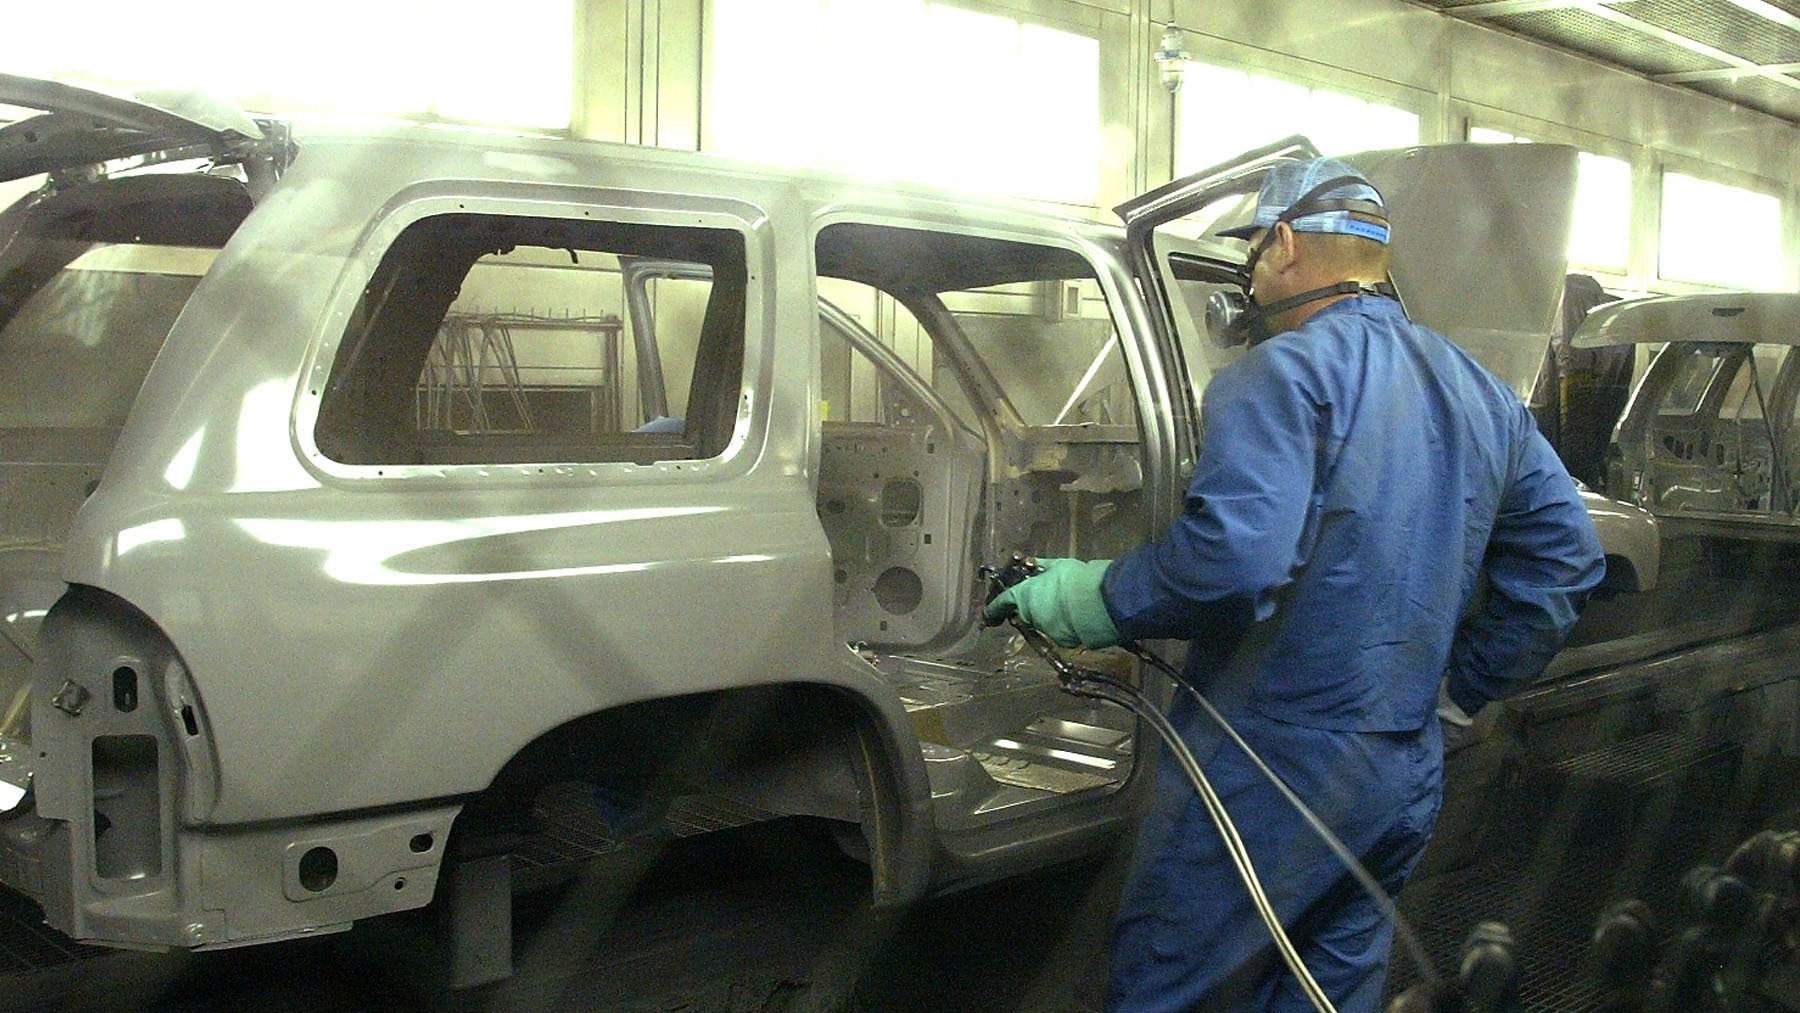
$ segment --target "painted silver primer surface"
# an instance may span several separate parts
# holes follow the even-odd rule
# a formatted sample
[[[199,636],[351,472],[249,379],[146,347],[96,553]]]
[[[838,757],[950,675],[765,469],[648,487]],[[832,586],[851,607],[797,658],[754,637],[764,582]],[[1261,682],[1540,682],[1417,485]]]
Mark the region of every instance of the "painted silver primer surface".
[[[632,187],[707,188],[707,174],[660,171],[658,165],[533,151],[482,150],[406,142],[309,146],[280,189],[251,216],[194,296],[147,381],[114,456],[115,469],[82,513],[65,566],[68,580],[108,590],[140,607],[184,652],[217,733],[222,781],[213,819],[221,824],[288,818],[478,791],[535,730],[633,699],[788,679],[850,682],[830,642],[829,561],[807,480],[800,398],[750,413],[743,438],[719,461],[641,466],[451,467],[424,474],[329,467],[303,450],[310,435],[290,429],[287,405],[311,397],[301,383],[309,349],[337,341],[343,303],[370,271],[386,214],[428,190],[614,207]],[[769,354],[777,299],[749,318],[749,369],[777,374],[806,368],[803,359]],[[764,256],[751,284],[775,278],[767,239],[749,247]],[[676,211],[705,198],[647,199]],[[884,688],[867,679],[857,689],[879,700]],[[333,769],[332,778],[293,776],[305,769]],[[746,212],[745,228],[767,227]]]
[[[1596,308],[1571,337],[1571,345],[1582,348],[1675,341],[1784,344],[1800,344],[1800,293],[1727,292],[1673,296],[1661,296],[1623,301]]]
[[[539,764],[600,789],[639,759],[680,768],[675,795],[695,784],[841,824],[870,854],[878,901],[903,901],[1093,852],[1127,828],[1150,765],[1132,720],[1063,695],[1051,670],[1003,630],[980,626],[975,564],[1014,553],[1111,556],[1151,535],[1179,508],[1209,362],[1184,358],[1175,329],[1158,326],[1132,269],[1123,230],[1004,203],[823,175],[774,171],[680,152],[414,129],[389,135],[297,138],[300,152],[202,276],[131,405],[101,479],[44,563],[71,588],[44,617],[30,703],[34,809],[0,828],[0,875],[74,937],[130,946],[227,946],[331,930],[430,900],[441,871],[455,867],[448,841],[506,839],[509,805],[529,804]],[[588,222],[615,236],[690,231],[738,264],[668,262],[681,284],[725,285],[743,363],[695,352],[691,393],[715,434],[666,417],[681,403],[643,396],[643,379],[686,364],[647,362],[617,387],[637,390],[640,423],[680,422],[684,433],[620,458],[572,460],[528,442],[508,463],[464,463],[519,433],[435,424],[438,437],[475,437],[467,454],[344,452],[359,357],[431,346],[433,332],[381,331],[368,350],[411,229],[492,227],[498,257],[550,222],[538,253],[579,265]],[[619,347],[647,356],[680,303],[627,292],[628,241],[617,252],[617,304],[602,307]],[[1547,287],[1516,284],[1517,308],[1533,315],[1492,325],[1532,331]],[[827,331],[844,347],[830,380],[845,393],[833,415],[824,365]],[[1137,679],[1136,662],[1121,653],[1086,662]],[[828,291],[860,301],[824,314]],[[1536,279],[1550,268],[1534,256],[1518,278]]]

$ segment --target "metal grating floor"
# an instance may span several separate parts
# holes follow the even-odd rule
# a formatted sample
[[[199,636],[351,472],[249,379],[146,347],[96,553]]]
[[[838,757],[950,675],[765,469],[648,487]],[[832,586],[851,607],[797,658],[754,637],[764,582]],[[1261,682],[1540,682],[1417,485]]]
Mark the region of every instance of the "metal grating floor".
[[[38,907],[23,896],[9,891],[0,891],[0,975],[6,976],[27,974],[67,964],[77,960],[105,955],[116,952],[105,948],[88,946],[75,942],[46,924]]]
[[[1561,773],[1603,783],[1635,788],[1646,788],[1705,762],[1725,758],[1731,751],[1730,745],[1704,740],[1685,730],[1664,730],[1650,733],[1573,756],[1556,763],[1553,768]]]
[[[1600,991],[1588,983],[1578,964],[1593,917],[1605,904],[1597,897],[1570,894],[1592,894],[1577,870],[1567,870],[1545,880],[1540,870],[1516,856],[1512,860],[1495,862],[1418,882],[1407,889],[1400,906],[1418,932],[1434,966],[1443,974],[1456,967],[1462,942],[1477,922],[1493,919],[1507,924],[1521,945],[1521,998],[1524,1009],[1541,1013],[1584,1013],[1597,1007]],[[1389,982],[1390,991],[1397,992],[1418,980],[1417,972],[1396,950]],[[1577,907],[1593,911],[1586,919],[1574,914]]]
[[[1616,901],[1636,897],[1664,912],[1683,873],[1698,862],[1723,856],[1707,854],[1708,842],[1719,835],[1715,808],[1735,767],[1733,753],[1685,734],[1657,732],[1529,770],[1495,801],[1494,830],[1472,866],[1415,880],[1398,901],[1440,974],[1456,967],[1462,943],[1478,921],[1493,920],[1507,924],[1518,946],[1521,1009],[1526,1013],[1593,1013],[1601,1008],[1602,994],[1586,961],[1591,935],[1599,914]],[[1419,975],[1397,946],[1387,987],[1391,996],[1418,980]]]

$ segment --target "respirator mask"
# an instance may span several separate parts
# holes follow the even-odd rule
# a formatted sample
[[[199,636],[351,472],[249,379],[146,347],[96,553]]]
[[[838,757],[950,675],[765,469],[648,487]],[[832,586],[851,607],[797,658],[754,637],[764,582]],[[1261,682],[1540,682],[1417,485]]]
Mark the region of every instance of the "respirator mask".
[[[1207,299],[1205,318],[1207,333],[1218,347],[1225,349],[1256,344],[1271,336],[1270,321],[1274,317],[1299,305],[1341,294],[1366,294],[1397,297],[1393,286],[1385,282],[1370,286],[1353,280],[1306,291],[1266,306],[1255,299],[1251,279],[1254,266],[1275,238],[1276,225],[1310,215],[1333,211],[1355,212],[1379,218],[1379,223],[1350,218],[1343,233],[1385,243],[1389,235],[1384,206],[1377,201],[1343,198],[1326,199],[1318,196],[1340,186],[1351,184],[1374,187],[1365,180],[1351,175],[1331,178],[1310,189],[1274,219],[1237,272],[1237,282],[1242,291],[1220,290]]]
[[[1227,349],[1243,346],[1254,346],[1269,337],[1267,316],[1251,300],[1244,290],[1221,290],[1213,293],[1207,299],[1205,310],[1205,324],[1208,335],[1218,348]]]

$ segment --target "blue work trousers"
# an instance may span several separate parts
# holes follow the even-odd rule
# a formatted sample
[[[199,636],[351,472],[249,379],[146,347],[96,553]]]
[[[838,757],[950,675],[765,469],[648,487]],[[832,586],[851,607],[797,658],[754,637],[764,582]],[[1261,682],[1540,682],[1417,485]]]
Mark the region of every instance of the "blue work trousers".
[[[1134,863],[1115,927],[1108,1011],[1119,1013],[1206,1010],[1313,1010],[1294,977],[1281,960],[1201,801],[1165,747],[1153,810],[1140,832]],[[1222,740],[1209,718],[1181,699],[1171,715],[1233,819],[1275,910],[1307,967],[1341,1013],[1379,1009],[1393,927],[1301,817],[1232,742]],[[1344,732],[1306,728],[1241,710],[1232,723],[1258,753],[1346,844],[1390,894],[1397,893],[1416,864],[1435,824],[1442,797],[1442,741],[1436,721],[1415,732]]]

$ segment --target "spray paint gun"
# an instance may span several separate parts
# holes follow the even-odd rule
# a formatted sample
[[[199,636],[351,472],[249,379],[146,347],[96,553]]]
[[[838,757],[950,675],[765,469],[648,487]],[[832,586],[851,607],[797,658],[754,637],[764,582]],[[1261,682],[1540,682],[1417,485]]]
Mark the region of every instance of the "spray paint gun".
[[[1055,643],[1038,630],[1014,616],[988,617],[983,613],[982,624],[991,627],[1010,622],[1015,630],[1034,651],[1055,671],[1064,690],[1076,695],[1120,702],[1111,694],[1094,691],[1096,687],[1108,687],[1116,690],[1127,688],[1105,673],[1074,664],[1065,658]],[[1035,557],[1015,552],[1005,564],[985,564],[976,571],[988,584],[987,602],[1026,579],[1045,572]]]
[[[1028,578],[1045,572],[1034,557],[1015,552],[1005,564],[984,564],[978,568],[978,575],[988,583],[988,592],[985,601],[990,602],[1001,593]],[[983,615],[982,622],[984,626],[997,626],[1007,621],[1006,617],[994,618]]]

